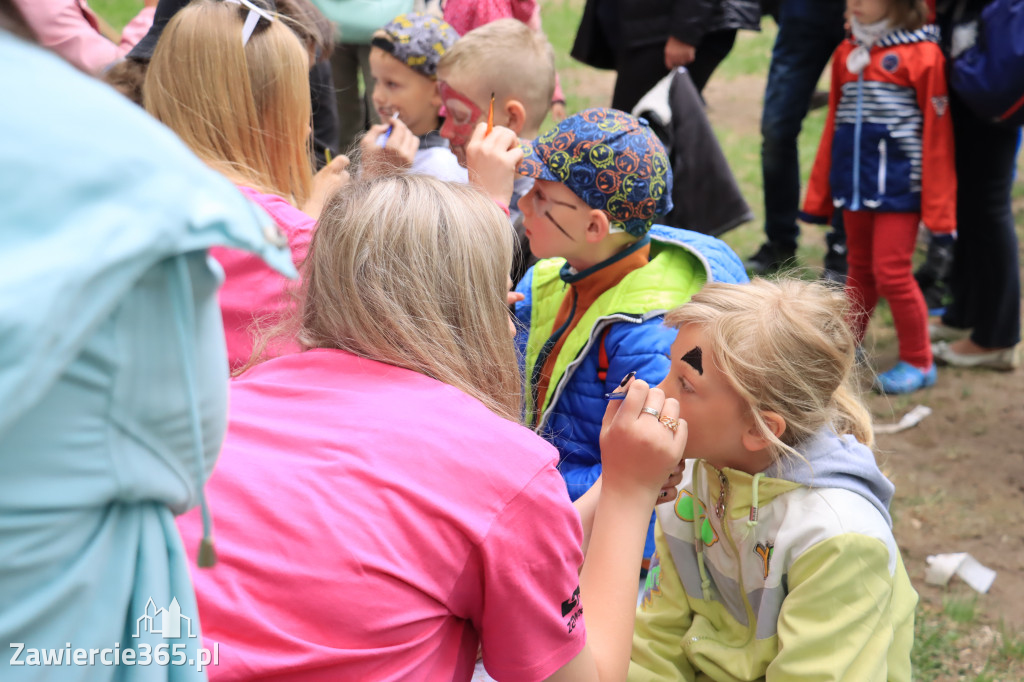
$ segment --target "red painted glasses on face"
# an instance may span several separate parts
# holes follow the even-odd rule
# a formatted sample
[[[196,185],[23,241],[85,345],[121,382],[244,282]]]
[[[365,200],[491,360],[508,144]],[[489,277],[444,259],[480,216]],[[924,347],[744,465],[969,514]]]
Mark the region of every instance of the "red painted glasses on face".
[[[439,90],[441,99],[446,111],[446,121],[454,132],[453,143],[458,144],[464,144],[471,136],[475,125],[482,115],[482,110],[468,97],[451,87],[445,81],[439,81]]]

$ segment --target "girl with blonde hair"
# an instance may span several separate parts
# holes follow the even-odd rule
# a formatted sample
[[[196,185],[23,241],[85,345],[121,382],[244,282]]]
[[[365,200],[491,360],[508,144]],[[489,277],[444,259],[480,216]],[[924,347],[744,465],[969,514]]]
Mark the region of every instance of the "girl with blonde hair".
[[[685,305],[666,315],[666,323],[680,330],[671,350],[672,369],[660,387],[680,403],[680,417],[689,424],[685,471],[675,504],[658,508],[657,551],[637,618],[629,680],[725,680],[804,679],[909,680],[916,598],[892,534],[888,508],[894,488],[877,467],[871,448],[873,440],[870,418],[853,387],[855,338],[846,322],[847,302],[843,293],[816,282],[754,280],[750,285],[708,284]]]
[[[206,164],[223,174],[274,218],[282,232],[270,238],[291,248],[296,266],[304,259],[315,222],[327,197],[348,180],[348,158],[339,157],[313,177],[310,145],[309,53],[282,17],[254,2],[199,0],[180,10],[168,23],[155,48],[143,89],[144,108],[174,131]],[[287,305],[286,282],[250,255],[227,249],[214,249],[211,253],[225,269],[226,280],[220,294],[231,367],[236,369],[250,358],[253,343],[249,329],[256,322],[276,319]]]
[[[232,382],[227,440],[207,490],[216,515],[219,564],[194,576],[206,647],[219,650],[219,665],[209,671],[215,679],[470,680],[480,646],[486,668],[496,679],[621,679],[628,664],[638,574],[648,521],[660,488],[681,459],[686,428],[666,428],[678,417],[678,404],[640,381],[623,381],[624,400],[612,403],[605,420],[603,486],[574,510],[557,469],[557,450],[520,424],[521,395],[505,293],[515,238],[501,209],[474,188],[412,174],[355,183],[336,194],[324,210],[304,266],[301,308],[283,332],[298,339],[303,351],[257,363]],[[202,531],[198,515],[178,519],[187,548]],[[583,564],[584,527],[592,528]]]

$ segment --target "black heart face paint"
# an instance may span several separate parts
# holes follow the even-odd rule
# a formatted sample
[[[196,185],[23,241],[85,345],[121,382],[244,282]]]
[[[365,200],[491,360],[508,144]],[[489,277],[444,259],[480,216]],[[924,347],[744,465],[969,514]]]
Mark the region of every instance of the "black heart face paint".
[[[703,376],[702,353],[700,346],[696,346],[681,357],[681,360],[689,364],[697,371],[699,375]]]

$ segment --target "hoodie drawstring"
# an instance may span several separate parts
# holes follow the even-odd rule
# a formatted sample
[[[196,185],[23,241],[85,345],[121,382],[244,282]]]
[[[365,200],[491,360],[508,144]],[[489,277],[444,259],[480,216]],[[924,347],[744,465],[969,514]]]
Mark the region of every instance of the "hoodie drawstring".
[[[190,278],[185,260],[185,255],[179,253],[173,260],[173,266],[168,261],[172,283],[176,278],[178,286],[171,286],[171,300],[174,311],[175,328],[182,351],[183,368],[186,387],[194,454],[198,465],[199,484],[198,489],[203,528],[203,534],[200,544],[197,563],[200,568],[212,567],[217,562],[212,533],[212,520],[205,495],[205,460],[202,441],[201,424],[196,393],[195,372],[191,351],[195,343],[190,343],[186,328],[195,329],[191,302],[193,295]]]
[[[765,475],[762,473],[758,473],[753,476],[752,485],[752,502],[749,517],[747,523],[747,528],[752,529],[758,525],[759,487],[759,481]]]
[[[710,584],[710,579],[708,575],[704,561],[704,545],[701,530],[703,524],[703,520],[699,518],[699,513],[701,496],[699,492],[699,487],[701,479],[699,472],[695,471],[693,476],[694,488],[694,517],[693,524],[694,542],[696,550],[699,573],[701,578],[701,584],[702,598],[706,601],[711,601]],[[706,508],[704,513],[707,514]]]

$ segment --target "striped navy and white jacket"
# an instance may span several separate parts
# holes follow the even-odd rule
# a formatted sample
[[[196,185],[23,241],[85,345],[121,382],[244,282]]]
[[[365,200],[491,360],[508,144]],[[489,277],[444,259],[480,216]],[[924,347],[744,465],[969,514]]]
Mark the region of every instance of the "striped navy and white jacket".
[[[893,212],[918,212],[927,228],[936,233],[951,233],[956,228],[955,209],[956,181],[954,166],[953,135],[945,76],[945,59],[938,44],[939,28],[930,25],[915,31],[895,30],[870,48],[870,64],[858,75],[847,69],[847,55],[858,46],[852,38],[842,42],[833,55],[830,109],[810,181],[802,217],[809,222],[828,222],[833,210]]]

